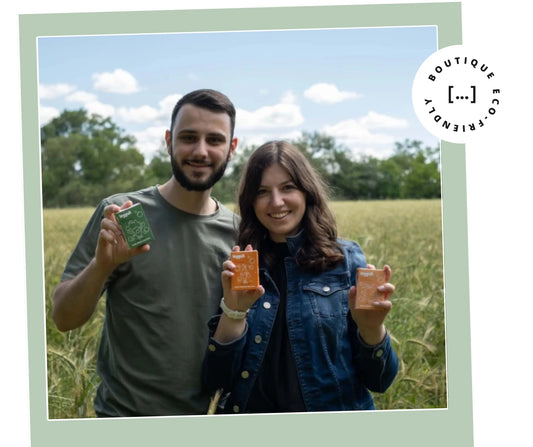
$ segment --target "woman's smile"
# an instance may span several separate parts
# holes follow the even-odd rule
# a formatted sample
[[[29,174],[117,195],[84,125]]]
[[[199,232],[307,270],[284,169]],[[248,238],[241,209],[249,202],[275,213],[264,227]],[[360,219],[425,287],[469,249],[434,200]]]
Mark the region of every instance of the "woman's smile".
[[[272,218],[280,220],[281,219],[288,215],[291,212],[289,211],[284,211],[286,212],[271,213],[269,214]]]

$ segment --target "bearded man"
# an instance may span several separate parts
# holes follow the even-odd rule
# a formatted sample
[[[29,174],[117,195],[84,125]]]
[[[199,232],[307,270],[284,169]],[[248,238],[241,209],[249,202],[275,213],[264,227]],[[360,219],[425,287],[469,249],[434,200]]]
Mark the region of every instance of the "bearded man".
[[[97,371],[101,379],[94,402],[94,409],[97,417],[119,417],[206,414],[209,398],[201,383],[201,367],[207,341],[206,321],[217,311],[222,291],[220,277],[221,266],[236,242],[237,216],[211,196],[212,187],[222,176],[237,147],[237,139],[234,135],[236,109],[226,96],[214,90],[203,89],[194,91],[182,97],[173,108],[170,127],[164,134],[173,174],[166,183],[133,192],[116,194],[101,201],[83,232],[67,264],[53,298],[53,319],[59,331],[68,331],[82,326],[92,315],[101,296],[106,295],[106,309],[98,354]],[[135,248],[129,247],[114,214],[137,203],[141,204],[154,236],[154,241]]]

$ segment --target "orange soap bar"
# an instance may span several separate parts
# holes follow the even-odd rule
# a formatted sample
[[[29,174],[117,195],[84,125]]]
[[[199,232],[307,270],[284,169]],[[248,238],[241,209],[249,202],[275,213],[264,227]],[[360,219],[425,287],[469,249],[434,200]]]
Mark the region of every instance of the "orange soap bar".
[[[377,291],[377,287],[386,283],[385,274],[384,269],[377,269],[357,268],[357,282],[356,284],[357,288],[355,309],[370,309],[374,308],[372,303],[376,301],[383,301],[385,293]]]
[[[235,265],[234,275],[232,278],[232,290],[255,290],[259,285],[258,250],[250,250],[246,251],[231,252],[231,260]]]

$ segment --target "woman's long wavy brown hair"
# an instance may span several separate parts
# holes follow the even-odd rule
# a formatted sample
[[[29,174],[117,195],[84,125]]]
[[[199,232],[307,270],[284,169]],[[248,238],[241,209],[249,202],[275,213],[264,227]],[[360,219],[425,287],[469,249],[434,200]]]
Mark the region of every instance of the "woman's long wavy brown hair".
[[[257,148],[249,158],[240,182],[238,197],[238,210],[241,216],[238,241],[238,245],[243,248],[248,244],[259,250],[261,257],[266,262],[267,268],[271,266],[273,259],[273,243],[270,238],[268,231],[257,218],[254,211],[254,203],[261,183],[264,170],[276,163],[286,169],[297,187],[306,195],[306,209],[301,224],[301,229],[304,233],[304,243],[296,255],[296,261],[302,269],[318,273],[330,269],[345,258],[337,241],[337,226],[332,213],[327,204],[327,186],[305,157],[295,146],[285,141],[270,141]]]

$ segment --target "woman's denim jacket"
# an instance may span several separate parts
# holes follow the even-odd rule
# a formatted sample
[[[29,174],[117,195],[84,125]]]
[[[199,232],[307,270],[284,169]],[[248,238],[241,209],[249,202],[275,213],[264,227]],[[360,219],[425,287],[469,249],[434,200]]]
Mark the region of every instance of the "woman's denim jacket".
[[[372,397],[368,390],[382,393],[389,387],[397,373],[398,361],[388,334],[379,345],[369,346],[362,341],[349,311],[348,291],[356,280],[356,267],[367,267],[364,255],[357,243],[338,239],[345,254],[345,261],[333,269],[318,275],[304,272],[296,265],[293,257],[285,258],[287,277],[287,318],[289,337],[304,401],[308,411],[370,410],[375,409]],[[222,400],[224,404],[222,412],[231,413],[246,412],[247,401],[263,361],[279,303],[279,294],[276,286],[265,269],[260,269],[260,281],[265,289],[265,294],[253,304],[248,313],[245,332],[240,338],[227,344],[221,344],[213,339],[220,315],[213,316],[209,322],[209,341],[203,368],[203,379],[210,392],[222,388],[225,396]],[[303,238],[301,233],[287,240],[290,255],[295,256]]]

